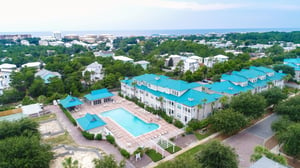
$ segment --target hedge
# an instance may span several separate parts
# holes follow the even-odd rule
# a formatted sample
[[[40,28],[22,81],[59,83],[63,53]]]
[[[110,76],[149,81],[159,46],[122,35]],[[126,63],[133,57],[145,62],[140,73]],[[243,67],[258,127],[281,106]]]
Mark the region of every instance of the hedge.
[[[126,150],[122,148],[120,150],[121,155],[126,158],[129,159],[130,157],[130,153]]]
[[[102,140],[102,134],[97,134],[95,138],[97,140]]]
[[[82,135],[87,139],[90,140],[94,140],[95,139],[95,135],[85,131],[82,131]]]
[[[106,138],[107,141],[112,144],[115,145],[115,140],[113,136],[111,135],[107,135]]]
[[[63,107],[62,106],[61,104],[59,105],[61,109],[66,116],[69,120],[74,126],[77,126],[77,122],[76,121],[70,113],[70,112]]]

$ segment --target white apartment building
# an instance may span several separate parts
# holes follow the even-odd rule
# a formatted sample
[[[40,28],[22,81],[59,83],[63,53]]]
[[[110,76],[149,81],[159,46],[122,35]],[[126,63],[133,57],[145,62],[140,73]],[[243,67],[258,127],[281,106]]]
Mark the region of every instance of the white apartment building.
[[[95,81],[102,80],[104,76],[103,72],[102,68],[103,69],[102,65],[97,62],[95,62],[91,64],[86,67],[84,71],[82,71],[82,76],[84,76],[85,72],[89,71],[90,73],[90,79],[91,81]]]
[[[176,119],[180,120],[182,123],[186,124],[192,119],[197,119],[201,120],[205,118],[210,115],[213,109],[221,107],[218,99],[223,95],[217,94],[209,94],[201,91],[202,89],[201,85],[197,83],[188,83],[184,81],[171,79],[167,76],[151,74],[143,74],[145,75],[137,76],[131,79],[126,79],[121,81],[121,93],[125,96],[127,96],[131,98],[135,97],[141,102],[148,106],[158,110],[161,109],[166,112],[167,115],[172,116]]]
[[[205,57],[204,60],[204,65],[206,65],[206,66],[211,68],[211,66],[212,68],[214,64],[217,63],[228,61],[229,57],[224,55],[215,55],[217,56],[209,57]]]

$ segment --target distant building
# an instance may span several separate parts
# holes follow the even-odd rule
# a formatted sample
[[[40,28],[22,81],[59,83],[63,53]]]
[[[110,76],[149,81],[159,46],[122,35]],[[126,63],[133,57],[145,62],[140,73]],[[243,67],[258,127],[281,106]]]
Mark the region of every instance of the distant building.
[[[54,31],[53,33],[53,37],[57,40],[62,40],[62,35],[60,31]]]
[[[113,57],[114,56],[114,52],[110,51],[101,51],[97,52],[94,52],[95,57],[100,57],[98,56],[103,57]]]
[[[32,38],[31,34],[18,34],[16,35],[0,35],[0,40],[15,40],[19,39]]]
[[[132,62],[132,64],[134,60],[128,57],[124,56],[113,56],[114,61],[115,60],[119,60],[125,62]]]
[[[286,74],[276,72],[272,69],[267,68],[263,67],[259,67],[251,66],[250,69],[243,69],[240,71],[234,71],[230,74],[223,74],[221,78],[221,82],[216,82],[212,84],[202,86],[206,88],[207,88],[209,93],[217,93],[222,94],[228,96],[232,96],[242,93],[240,92],[245,92],[250,91],[253,93],[259,93],[268,89],[274,86],[281,88],[283,88],[284,84],[284,80],[283,79]]]
[[[287,166],[285,166],[268,158],[264,156],[258,160],[252,165],[248,168],[290,168]]]
[[[102,80],[104,76],[103,74],[102,65],[97,62],[95,62],[91,64],[86,67],[84,71],[82,71],[82,76],[84,76],[87,71],[90,72],[90,79],[91,81],[95,81]]]
[[[182,57],[178,55],[172,55],[170,56],[165,61],[165,66],[170,67],[176,67],[176,65],[180,62]]]
[[[61,74],[57,73],[59,72],[54,72],[46,70],[47,69],[43,69],[41,70],[36,73],[35,72],[35,77],[39,76],[40,77],[43,79],[46,84],[50,83],[50,78],[56,77],[61,78]]]
[[[12,72],[16,70],[16,65],[12,64],[8,64],[4,63],[6,64],[1,64],[0,67],[0,94],[1,96],[3,94],[3,90],[10,87],[10,83],[11,81],[10,76]]]
[[[73,34],[68,34],[64,36],[65,39],[70,40],[79,40],[79,35]]]
[[[22,65],[20,66],[23,68],[27,67],[30,68],[34,68],[39,69],[44,65],[46,65],[40,62],[30,62]]]
[[[211,68],[211,66],[212,68],[214,64],[217,63],[228,61],[229,57],[224,55],[215,55],[217,56],[209,57],[204,58],[204,65],[206,65],[206,66]]]
[[[149,62],[144,60],[142,60],[140,61],[134,62],[134,64],[136,64],[141,65],[143,69],[147,69],[147,68],[149,64]]]
[[[20,41],[21,45],[29,46],[30,44],[28,40],[22,40]]]
[[[287,65],[294,68],[295,72],[295,80],[300,81],[300,58],[290,58],[288,59],[284,59],[283,63],[285,64],[283,65]]]

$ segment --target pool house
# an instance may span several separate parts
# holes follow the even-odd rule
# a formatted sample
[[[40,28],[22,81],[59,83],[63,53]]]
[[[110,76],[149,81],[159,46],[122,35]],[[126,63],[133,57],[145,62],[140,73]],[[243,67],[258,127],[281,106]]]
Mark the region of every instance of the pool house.
[[[76,108],[77,110],[80,106],[81,105],[84,103],[76,97],[75,97],[68,95],[65,99],[59,100],[59,103],[65,108],[69,110],[75,110],[76,112]]]
[[[91,93],[84,96],[87,103],[88,102],[90,105],[94,106],[92,105],[102,104],[107,102],[111,102],[113,99],[111,98],[115,95],[113,94],[112,93],[108,91],[109,90],[105,88],[103,89],[95,90],[91,91]]]
[[[104,127],[101,127],[107,124],[97,115],[95,114],[86,113],[85,116],[80,118],[76,119],[77,124],[80,128],[80,129],[84,131],[88,131],[94,133],[99,133],[102,129]]]

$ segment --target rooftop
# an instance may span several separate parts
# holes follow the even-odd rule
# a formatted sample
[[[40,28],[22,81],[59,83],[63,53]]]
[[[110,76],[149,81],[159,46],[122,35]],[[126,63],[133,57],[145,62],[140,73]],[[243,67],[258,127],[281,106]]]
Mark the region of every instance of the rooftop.
[[[78,97],[73,97],[69,95],[64,99],[59,101],[60,103],[60,105],[61,103],[63,107],[66,108],[72,107],[83,104],[84,103],[77,98]]]
[[[91,101],[101,99],[111,97],[115,95],[110,92],[105,88],[103,89],[95,90],[91,91],[91,93],[84,96],[87,100]]]
[[[221,93],[226,93],[231,95],[238,94],[241,92],[246,92],[252,89],[253,89],[253,87],[248,85],[248,86],[243,87],[238,85],[236,85],[229,81],[226,81],[222,82],[216,82],[212,84],[205,85],[204,87],[206,87],[211,90]]]
[[[84,131],[85,131],[95,128],[100,127],[104,125],[106,125],[106,123],[95,114],[85,113],[87,114],[83,117],[76,119],[77,122]]]
[[[267,158],[267,157],[264,156],[261,158],[252,165],[251,164],[250,168],[288,168],[288,167],[281,164],[272,160]]]

